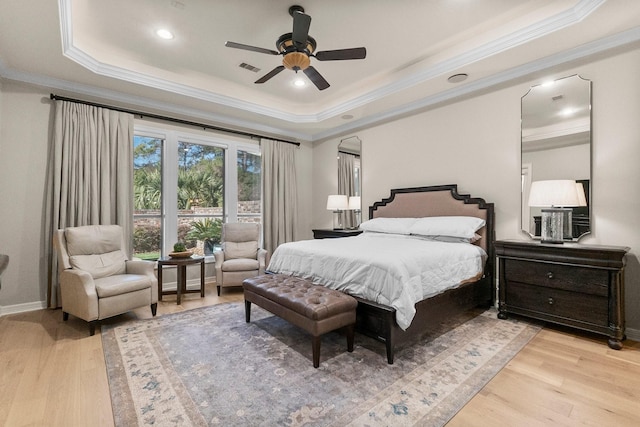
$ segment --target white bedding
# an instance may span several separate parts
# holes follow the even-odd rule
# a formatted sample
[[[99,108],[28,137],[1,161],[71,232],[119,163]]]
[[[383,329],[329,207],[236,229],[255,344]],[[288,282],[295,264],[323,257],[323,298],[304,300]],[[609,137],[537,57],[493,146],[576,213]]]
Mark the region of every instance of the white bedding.
[[[395,308],[397,324],[405,331],[415,316],[415,303],[455,287],[468,280],[478,277],[482,273],[487,254],[481,247],[466,243],[439,242],[413,236],[365,232],[359,236],[334,239],[308,240],[282,244],[274,251],[267,269],[272,272],[293,275],[309,279],[316,283]]]

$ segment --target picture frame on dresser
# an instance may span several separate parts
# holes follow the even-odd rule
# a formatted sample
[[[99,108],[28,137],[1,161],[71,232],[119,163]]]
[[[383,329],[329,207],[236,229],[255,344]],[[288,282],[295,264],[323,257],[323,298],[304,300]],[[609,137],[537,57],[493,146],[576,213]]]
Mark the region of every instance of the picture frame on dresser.
[[[498,259],[499,272],[498,281],[498,317],[505,320],[511,313],[608,336],[608,347],[617,350],[622,349],[625,336],[624,270],[626,262],[625,257],[630,248],[619,246],[585,245],[576,243],[550,244],[529,241],[509,240],[497,240],[495,244],[495,252]]]

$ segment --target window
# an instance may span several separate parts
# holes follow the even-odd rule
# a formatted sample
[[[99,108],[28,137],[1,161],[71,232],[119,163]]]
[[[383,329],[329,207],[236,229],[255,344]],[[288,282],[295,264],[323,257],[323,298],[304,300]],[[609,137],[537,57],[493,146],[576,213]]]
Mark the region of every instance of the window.
[[[144,259],[157,259],[160,255],[171,252],[175,243],[180,242],[185,244],[186,248],[200,255],[209,255],[220,245],[222,222],[261,222],[261,171],[259,147],[218,136],[188,134],[180,131],[136,126],[134,140],[134,189],[135,199],[134,222],[134,255]]]
[[[162,217],[161,213],[162,201],[162,152],[163,140],[155,137],[134,135],[134,234],[133,239],[134,255],[143,259],[156,259],[160,256],[162,244],[161,232],[162,228]]]
[[[242,150],[238,150],[237,159],[237,177],[238,185],[237,206],[238,222],[261,222],[261,158],[258,154]]]

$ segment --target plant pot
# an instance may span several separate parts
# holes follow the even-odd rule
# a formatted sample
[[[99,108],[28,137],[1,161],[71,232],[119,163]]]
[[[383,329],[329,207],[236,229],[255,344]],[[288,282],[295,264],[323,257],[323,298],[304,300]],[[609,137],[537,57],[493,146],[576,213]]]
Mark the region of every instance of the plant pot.
[[[215,243],[213,240],[205,240],[204,243],[204,254],[207,255],[212,255],[214,251]]]

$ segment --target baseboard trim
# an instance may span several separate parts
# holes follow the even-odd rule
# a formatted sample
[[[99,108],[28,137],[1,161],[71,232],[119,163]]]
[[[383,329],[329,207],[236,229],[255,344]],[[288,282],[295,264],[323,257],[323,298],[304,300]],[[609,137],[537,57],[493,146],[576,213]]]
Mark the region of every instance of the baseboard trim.
[[[45,300],[33,302],[13,305],[5,306],[0,306],[0,317],[7,315],[38,310],[47,308]],[[187,279],[187,289],[190,290],[200,289],[200,278],[195,279]],[[176,282],[163,283],[163,291],[177,291],[177,286]],[[209,277],[206,277],[204,281],[213,280]]]
[[[633,329],[627,328],[625,332],[626,332],[627,338],[634,341],[640,342],[640,330],[638,329]]]
[[[38,310],[46,308],[46,301],[33,302],[13,305],[7,306],[0,306],[0,316]]]

